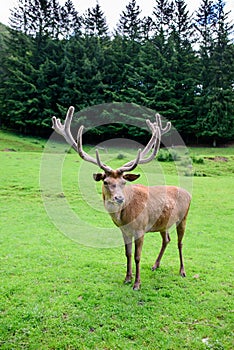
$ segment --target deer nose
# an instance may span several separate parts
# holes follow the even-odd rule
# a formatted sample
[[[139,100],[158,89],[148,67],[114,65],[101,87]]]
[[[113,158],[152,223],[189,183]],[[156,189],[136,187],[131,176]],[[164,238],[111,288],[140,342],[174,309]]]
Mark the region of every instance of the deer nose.
[[[118,204],[122,204],[124,201],[124,197],[122,196],[115,196],[114,199]]]

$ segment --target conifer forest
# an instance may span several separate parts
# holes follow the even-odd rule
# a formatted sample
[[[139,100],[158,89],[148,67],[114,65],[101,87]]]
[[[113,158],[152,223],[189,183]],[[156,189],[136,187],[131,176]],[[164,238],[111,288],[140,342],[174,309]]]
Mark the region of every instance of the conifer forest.
[[[51,132],[51,117],[55,115],[63,119],[69,106],[73,105],[78,112],[91,106],[114,103],[130,103],[151,109],[171,121],[188,143],[226,144],[234,139],[234,27],[231,21],[223,0],[201,0],[197,10],[191,15],[184,0],[155,0],[154,7],[147,17],[141,16],[141,9],[136,0],[131,0],[119,15],[119,20],[113,28],[108,27],[105,13],[98,2],[84,13],[80,13],[71,0],[67,0],[63,6],[57,0],[18,0],[12,9],[8,27],[0,24],[0,127],[17,130],[21,133],[42,136],[48,136]],[[98,137],[107,137],[113,132],[117,134],[126,133],[130,130],[126,127],[131,116],[126,115],[126,125],[101,126]],[[90,130],[93,142],[98,132]],[[105,118],[109,112],[102,111],[100,118]],[[137,138],[137,129],[133,133]]]

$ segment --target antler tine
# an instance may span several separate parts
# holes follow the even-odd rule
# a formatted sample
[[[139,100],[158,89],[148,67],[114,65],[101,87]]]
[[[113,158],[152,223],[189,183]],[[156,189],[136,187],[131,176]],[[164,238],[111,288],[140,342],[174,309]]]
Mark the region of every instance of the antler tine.
[[[156,121],[152,123],[150,120],[146,120],[146,122],[148,126],[151,130],[152,134],[151,138],[147,145],[145,146],[144,150],[139,153],[138,152],[138,158],[137,156],[138,161],[136,165],[136,159],[128,162],[118,169],[120,171],[128,171],[133,170],[132,167],[136,167],[137,164],[144,164],[150,162],[157,155],[160,145],[161,140],[161,136],[170,130],[171,126],[171,122],[167,122],[166,126],[163,128],[162,126],[161,117],[158,113],[154,116],[156,117]],[[146,158],[144,158],[151,150],[152,149],[153,149],[152,153]]]
[[[160,133],[157,126],[156,127],[156,123],[152,123],[151,121],[147,119],[146,122],[148,126],[151,130],[152,131],[152,135],[150,140],[143,150],[139,155],[140,157],[138,163],[139,164],[147,163],[153,159],[158,151],[158,148],[161,142],[156,140],[159,139],[160,135]],[[136,159],[128,162],[118,169],[120,171],[122,171],[122,169],[129,169],[127,170],[123,170],[128,172],[132,165],[135,164]],[[143,159],[146,154],[152,149],[153,146],[153,150],[152,154],[148,157],[149,158]]]
[[[154,159],[154,158],[157,154],[158,153],[161,141],[161,134],[159,129],[156,125],[155,132],[155,140],[153,148],[153,151],[148,158],[143,159],[143,155],[141,158],[139,162],[139,164],[144,164],[149,162]]]
[[[117,169],[117,172],[122,173],[127,171],[131,171],[135,169],[139,163],[141,156],[141,149],[139,149],[138,152],[136,159],[131,161],[127,163],[121,167]]]
[[[64,137],[68,144],[70,144],[73,148],[73,149],[77,150],[77,145],[71,133],[70,128],[70,127],[74,112],[74,107],[72,106],[70,106],[67,112],[65,120],[64,125],[61,123],[60,119],[55,117],[54,115],[52,118],[53,128],[56,132]]]
[[[113,172],[113,169],[110,167],[101,162],[98,150],[96,150],[96,161],[98,166],[103,170],[104,170],[105,173],[109,173]]]
[[[151,128],[153,134],[150,141],[149,142],[143,151],[141,157],[139,164],[143,164],[149,162],[157,155],[160,145],[161,140],[161,136],[170,130],[171,126],[171,122],[167,122],[167,124],[163,129],[162,125],[161,118],[160,114],[156,113],[155,118],[156,116],[156,120],[153,124],[150,120],[146,120],[146,122],[149,128]],[[150,150],[153,145],[153,151],[151,155],[148,158],[144,159],[143,158]]]
[[[163,129],[162,125],[161,118],[160,114],[156,113],[155,118],[156,116],[156,122],[153,124],[156,124],[158,126],[161,133],[161,135],[162,135],[168,132],[171,128],[171,122],[167,122],[166,126]]]
[[[81,125],[78,131],[77,138],[77,151],[80,157],[84,160],[92,163],[99,166],[97,159],[94,158],[88,154],[83,150],[82,143],[82,135],[84,127],[85,126]]]
[[[152,135],[150,140],[144,149],[141,154],[141,158],[143,158],[152,148],[155,142],[156,136],[156,128],[153,122],[152,124],[151,122],[148,118],[146,121],[146,122],[148,126],[151,130],[152,131]]]

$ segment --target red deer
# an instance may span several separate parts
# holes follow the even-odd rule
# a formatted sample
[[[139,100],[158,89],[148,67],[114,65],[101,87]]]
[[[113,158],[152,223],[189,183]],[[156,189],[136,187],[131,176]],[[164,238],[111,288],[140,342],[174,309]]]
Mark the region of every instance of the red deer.
[[[110,215],[115,225],[119,227],[122,232],[124,242],[127,261],[127,270],[125,279],[125,283],[131,283],[132,277],[132,241],[135,240],[135,264],[136,268],[135,279],[133,289],[137,291],[140,287],[140,260],[144,237],[145,232],[160,232],[162,239],[162,245],[158,256],[152,268],[153,271],[160,267],[160,262],[170,238],[168,230],[175,224],[178,238],[178,245],[180,264],[180,276],[186,277],[183,261],[182,250],[182,240],[185,232],[186,220],[190,205],[191,197],[189,193],[184,189],[173,186],[144,186],[140,184],[126,185],[126,181],[131,182],[139,178],[140,175],[126,173],[135,169],[137,165],[147,163],[154,159],[159,149],[162,135],[170,130],[171,126],[170,121],[163,129],[160,115],[156,114],[156,121],[153,123],[148,120],[146,122],[152,133],[151,138],[143,150],[139,150],[136,158],[128,162],[119,168],[115,170],[103,163],[100,158],[98,151],[96,149],[96,158],[92,157],[83,150],[82,143],[82,139],[83,125],[79,129],[76,143],[70,131],[70,126],[74,111],[72,106],[68,110],[64,125],[55,117],[52,118],[54,130],[65,138],[65,139],[78,153],[81,158],[96,165],[104,171],[93,175],[94,181],[102,181],[102,192],[104,205],[107,211]]]

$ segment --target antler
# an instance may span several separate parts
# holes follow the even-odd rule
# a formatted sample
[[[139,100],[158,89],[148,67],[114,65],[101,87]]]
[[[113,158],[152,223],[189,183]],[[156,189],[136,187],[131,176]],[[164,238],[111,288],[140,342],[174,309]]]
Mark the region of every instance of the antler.
[[[74,139],[71,133],[70,128],[70,127],[74,112],[74,107],[70,106],[67,112],[65,120],[64,125],[62,125],[60,119],[55,117],[54,115],[52,118],[53,128],[56,132],[64,137],[68,144],[70,144],[74,150],[77,150],[77,144]]]
[[[112,172],[113,170],[112,168],[106,165],[100,161],[100,157],[99,156],[98,151],[96,151],[96,159],[89,155],[83,150],[82,143],[82,134],[84,127],[85,126],[80,126],[77,136],[77,144],[73,137],[70,130],[70,127],[74,112],[74,107],[70,106],[67,112],[67,114],[65,119],[64,126],[61,122],[60,119],[55,117],[54,115],[52,118],[53,128],[58,134],[62,135],[67,142],[67,143],[71,145],[74,150],[79,154],[81,158],[98,166],[106,172]]]
[[[161,117],[158,113],[155,115],[156,119],[156,120],[153,124],[150,120],[146,120],[146,122],[148,126],[151,130],[152,132],[152,136],[150,140],[146,146],[145,146],[144,150],[138,153],[138,157],[134,160],[132,160],[128,162],[118,169],[116,169],[120,172],[124,172],[133,170],[137,165],[141,164],[145,164],[149,162],[155,157],[158,152],[160,145],[161,140],[161,136],[170,130],[171,126],[171,122],[167,122],[167,125],[163,128],[162,126]],[[153,149],[152,153],[147,157],[149,158],[143,158],[151,151],[149,150]],[[138,161],[137,163],[137,159],[139,159]]]
[[[82,144],[82,135],[84,127],[83,125],[79,128],[77,136],[77,151],[81,158],[98,166],[103,170],[108,173],[112,172],[113,170],[112,168],[108,166],[101,162],[98,150],[96,150],[96,159],[87,154],[83,149]]]
[[[83,150],[82,143],[82,134],[84,127],[82,124],[80,128],[79,128],[77,136],[77,144],[73,137],[71,133],[71,123],[75,108],[71,106],[68,109],[66,117],[64,122],[64,126],[61,122],[60,119],[55,117],[55,116],[52,117],[53,129],[60,135],[62,135],[69,145],[71,145],[74,150],[78,153],[81,158],[98,166],[105,171],[108,172],[112,171],[112,169],[91,156]]]
[[[135,169],[138,164],[144,164],[149,162],[155,157],[158,152],[160,145],[162,135],[169,131],[171,127],[171,123],[167,121],[167,124],[163,129],[160,114],[155,114],[156,120],[153,124],[150,120],[146,120],[147,125],[151,129],[152,133],[151,138],[148,143],[143,150],[139,149],[137,156],[135,159],[128,162],[121,167],[116,170],[121,173]],[[64,137],[68,144],[70,144],[75,151],[79,154],[81,158],[96,165],[101,168],[104,172],[109,173],[113,172],[113,169],[102,162],[101,162],[98,150],[96,150],[96,159],[89,155],[83,150],[82,143],[82,135],[84,127],[83,125],[79,128],[77,136],[77,144],[71,133],[70,128],[71,123],[74,112],[74,107],[70,106],[65,119],[64,126],[59,119],[54,116],[52,118],[53,128],[56,132]],[[152,153],[146,158],[145,157],[152,149]]]

